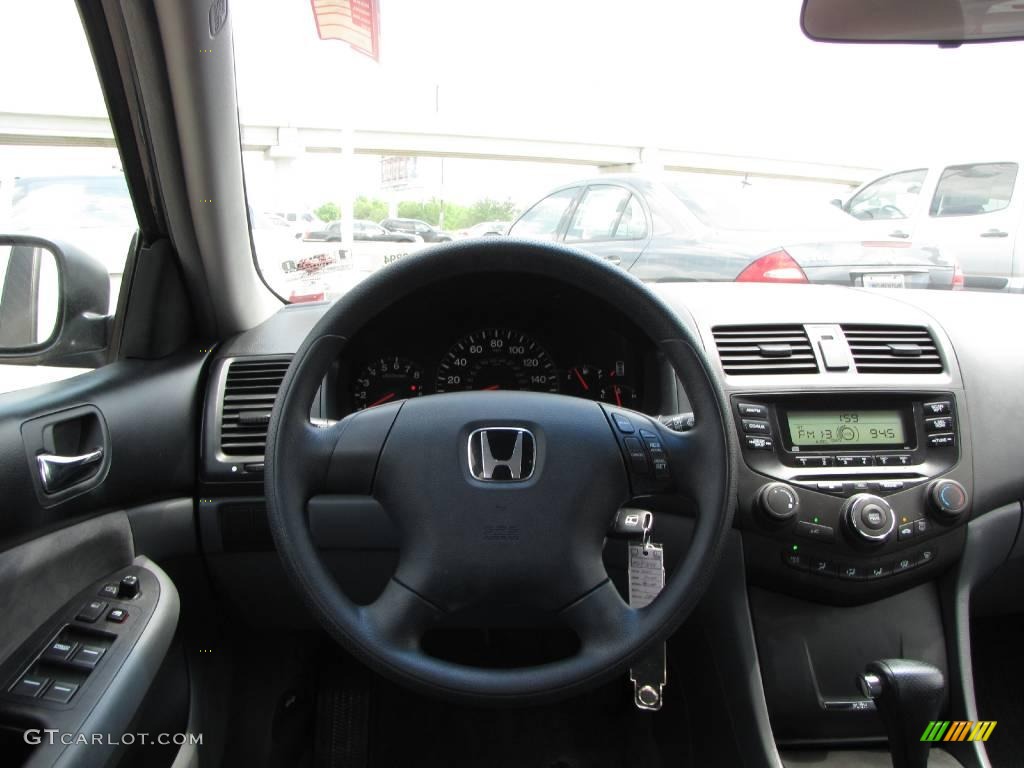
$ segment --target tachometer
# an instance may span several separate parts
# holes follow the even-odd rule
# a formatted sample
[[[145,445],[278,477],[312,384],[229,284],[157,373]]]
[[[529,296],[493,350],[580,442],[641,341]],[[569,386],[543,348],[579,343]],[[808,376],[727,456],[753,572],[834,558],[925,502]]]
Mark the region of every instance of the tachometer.
[[[382,357],[372,362],[362,369],[353,383],[353,399],[356,411],[393,401],[423,395],[423,372],[421,367],[410,359],[394,356],[396,357]]]
[[[507,329],[489,328],[472,333],[455,343],[439,364],[435,386],[437,393],[467,390],[494,390],[503,389],[559,392],[559,379],[554,363],[548,354],[535,340],[520,332]]]

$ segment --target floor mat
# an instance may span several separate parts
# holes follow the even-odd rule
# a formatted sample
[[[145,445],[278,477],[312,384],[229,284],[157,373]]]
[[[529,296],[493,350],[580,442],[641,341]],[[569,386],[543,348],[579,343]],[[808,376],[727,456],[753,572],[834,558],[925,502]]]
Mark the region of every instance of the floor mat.
[[[321,676],[318,700],[315,766],[319,768],[378,768],[409,765],[425,768],[436,766],[493,766],[497,768],[660,768],[664,766],[683,768],[691,763],[685,751],[686,717],[682,702],[667,696],[665,709],[658,713],[640,712],[633,707],[629,681],[621,680],[565,702],[538,707],[491,709],[463,706],[420,696],[368,672],[350,659],[344,665],[333,666]]]
[[[651,736],[653,716],[634,710],[626,683],[618,683],[564,703],[540,707],[493,710],[454,705],[418,697],[381,681],[374,699],[370,745],[371,765],[472,766],[559,768],[620,768],[624,766],[660,767],[664,764]]]
[[[1024,699],[1021,695],[1021,685],[1024,680],[1024,655],[1020,652],[1024,645],[1024,616],[1001,616],[972,621],[972,651],[978,713],[979,718],[997,721],[997,725],[986,745],[992,765],[998,768],[1024,768]]]

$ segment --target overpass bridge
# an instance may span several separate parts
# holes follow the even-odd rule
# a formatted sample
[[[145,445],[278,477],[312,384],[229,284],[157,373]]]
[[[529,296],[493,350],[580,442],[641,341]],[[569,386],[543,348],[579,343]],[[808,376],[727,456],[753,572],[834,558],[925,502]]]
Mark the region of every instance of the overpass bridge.
[[[827,183],[856,186],[877,174],[876,168],[762,157],[698,152],[675,146],[599,143],[422,130],[360,127],[350,131],[352,152],[362,154],[543,162],[597,167],[600,171],[615,172],[663,170]],[[112,132],[107,117],[0,112],[0,145],[115,147]],[[243,150],[261,151],[286,175],[293,160],[305,152],[342,153],[346,146],[346,131],[337,128],[259,124],[243,124],[241,130]]]

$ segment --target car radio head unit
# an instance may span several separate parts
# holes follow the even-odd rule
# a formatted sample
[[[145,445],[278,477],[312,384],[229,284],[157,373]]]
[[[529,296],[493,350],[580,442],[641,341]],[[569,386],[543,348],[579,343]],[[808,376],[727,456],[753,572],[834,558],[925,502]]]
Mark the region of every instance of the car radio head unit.
[[[781,432],[790,451],[811,450],[853,450],[886,447],[913,450],[915,446],[912,410],[907,408],[877,409],[845,409],[823,410],[782,409],[779,413]]]

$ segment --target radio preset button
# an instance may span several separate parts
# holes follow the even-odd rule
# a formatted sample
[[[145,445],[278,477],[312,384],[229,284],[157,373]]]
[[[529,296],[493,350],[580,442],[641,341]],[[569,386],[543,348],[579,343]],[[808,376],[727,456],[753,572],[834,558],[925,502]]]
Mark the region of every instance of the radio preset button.
[[[923,409],[926,415],[933,416],[947,415],[951,414],[951,403],[948,401],[940,401],[936,402],[923,403]]]
[[[761,437],[751,436],[747,435],[745,439],[747,448],[754,450],[773,450],[773,439],[770,437]]]
[[[835,459],[836,466],[845,468],[852,467],[865,467],[874,465],[874,457],[870,455],[862,455],[858,456],[837,456]]]
[[[943,417],[925,418],[925,430],[930,433],[939,432],[950,432],[953,427],[952,417],[945,416]]]
[[[794,458],[801,467],[808,467],[821,468],[833,466],[833,457],[829,456],[810,456],[798,455]]]
[[[767,419],[767,407],[759,404],[745,403],[738,403],[737,407],[740,415],[743,417],[754,419]]]
[[[749,434],[766,435],[770,435],[771,433],[769,422],[764,420],[742,419],[742,425],[744,432]]]

